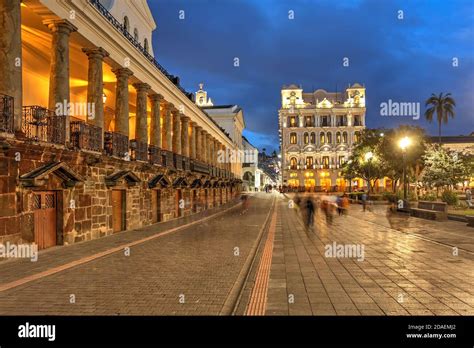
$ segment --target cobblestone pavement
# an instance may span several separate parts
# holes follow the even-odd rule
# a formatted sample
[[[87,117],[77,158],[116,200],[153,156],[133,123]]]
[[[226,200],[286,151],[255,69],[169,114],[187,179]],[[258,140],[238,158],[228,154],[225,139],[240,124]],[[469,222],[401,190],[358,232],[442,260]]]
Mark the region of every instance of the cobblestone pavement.
[[[298,209],[290,209],[286,199],[279,201],[277,208],[278,216],[269,285],[266,315],[474,315],[474,259],[472,251],[473,229],[460,222],[434,222],[395,214],[386,216],[385,207],[378,207],[364,214],[360,206],[352,206],[348,216],[336,217],[330,225],[321,212],[316,215],[315,227],[312,231],[305,228]],[[339,245],[357,244],[365,246],[363,262],[353,257],[325,257],[325,246],[335,242]],[[453,246],[459,247],[459,256],[453,256]]]
[[[128,257],[120,251],[13,288],[0,292],[0,315],[7,315],[182,315],[219,314],[229,296],[252,249],[258,242],[265,219],[269,213],[273,197],[260,194],[250,199],[249,209],[243,214],[241,205],[208,220],[133,246]],[[15,260],[0,263],[0,282],[4,283],[72,261],[148,236],[178,225],[179,221],[154,226],[72,246],[58,248],[41,254],[37,263]]]
[[[474,315],[474,276],[473,229],[460,222],[433,222],[395,214],[386,215],[386,207],[374,207],[372,211],[363,213],[360,206],[353,205],[348,216],[336,217],[330,225],[321,212],[317,213],[314,230],[304,228],[299,210],[288,208],[288,199],[281,194],[276,200],[276,216],[271,214],[272,202],[278,194],[251,194],[249,209],[223,207],[219,215],[197,222],[204,215],[198,215],[71,246],[55,248],[41,253],[38,262],[15,260],[0,262],[0,286],[74,262],[102,252],[147,238],[153,238],[131,247],[130,256],[118,251],[58,272],[0,291],[0,315],[34,314],[40,315],[215,315],[224,313],[235,304],[234,297],[239,299],[234,314],[245,314],[254,294],[266,294],[265,315]],[[334,243],[338,245],[359,245],[364,247],[363,257],[325,257],[325,247]],[[184,224],[181,229],[165,234],[171,229]],[[453,255],[453,247],[459,247],[459,255]],[[260,284],[258,291],[253,291],[256,283]]]

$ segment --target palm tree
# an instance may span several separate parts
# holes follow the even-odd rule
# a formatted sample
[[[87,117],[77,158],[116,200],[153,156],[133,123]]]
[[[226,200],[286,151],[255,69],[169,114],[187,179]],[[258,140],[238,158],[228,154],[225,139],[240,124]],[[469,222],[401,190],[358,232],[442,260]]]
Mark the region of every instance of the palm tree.
[[[430,123],[433,121],[433,117],[436,112],[439,129],[439,144],[441,144],[441,124],[442,122],[446,124],[448,123],[448,117],[454,118],[454,112],[455,102],[450,92],[443,96],[443,93],[440,93],[438,97],[433,93],[430,98],[425,101],[425,107],[429,105],[432,106],[425,111],[425,117]]]

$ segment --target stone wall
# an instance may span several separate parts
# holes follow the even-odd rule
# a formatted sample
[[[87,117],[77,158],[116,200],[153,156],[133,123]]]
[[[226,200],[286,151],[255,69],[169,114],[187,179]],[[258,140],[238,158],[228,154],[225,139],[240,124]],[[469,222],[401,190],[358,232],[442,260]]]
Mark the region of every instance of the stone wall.
[[[222,189],[180,188],[184,205],[179,215],[176,210],[177,204],[176,188],[168,187],[156,187],[160,193],[160,205],[154,212],[153,201],[154,189],[149,188],[149,181],[159,174],[165,174],[172,183],[178,176],[186,176],[188,184],[202,175],[196,176],[189,172],[172,172],[163,167],[155,166],[146,163],[125,161],[100,154],[69,150],[62,147],[35,144],[12,139],[0,140],[0,243],[8,241],[18,243],[34,241],[34,209],[33,202],[35,191],[55,191],[57,195],[58,233],[58,244],[67,244],[99,238],[113,233],[113,220],[112,189],[120,189],[126,191],[126,229],[135,229],[155,223],[159,212],[159,220],[166,221],[181,216],[193,215],[193,205],[195,213],[204,210],[206,206],[206,189],[208,195],[207,204],[209,208],[220,205],[219,194]],[[52,172],[37,182],[36,186],[26,185],[19,177],[52,162],[65,163],[68,168],[84,180],[66,188],[61,173]],[[107,186],[106,177],[121,171],[131,171],[140,181],[132,183],[126,176]],[[216,205],[212,199],[212,190],[216,190]],[[241,189],[236,187],[233,196],[237,197]],[[223,203],[232,198],[229,192]]]

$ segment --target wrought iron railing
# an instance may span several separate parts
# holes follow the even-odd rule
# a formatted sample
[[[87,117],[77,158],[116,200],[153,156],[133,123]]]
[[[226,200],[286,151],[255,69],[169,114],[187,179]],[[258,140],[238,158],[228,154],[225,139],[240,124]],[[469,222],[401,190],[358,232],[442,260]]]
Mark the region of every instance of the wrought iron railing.
[[[101,145],[102,133],[102,128],[89,124],[79,119],[71,117],[70,122],[70,141],[73,148],[93,151],[100,152],[102,151]]]
[[[183,156],[182,162],[183,164],[183,170],[185,171],[189,171],[191,170],[190,159],[191,158]]]
[[[8,95],[0,94],[0,132],[13,133],[14,115],[14,98]]]
[[[153,145],[149,145],[148,150],[150,163],[160,165],[162,164],[162,160],[161,151],[159,147]]]
[[[65,145],[66,125],[66,116],[59,115],[55,115],[54,112],[43,107],[39,106],[24,106],[23,111],[22,130],[26,137],[35,141],[52,143]]]
[[[174,161],[174,167],[178,170],[183,170],[183,157],[181,155],[173,153]]]
[[[165,167],[169,168],[174,169],[174,161],[173,154],[171,151],[165,150],[162,149],[161,151],[162,165]]]
[[[190,99],[192,100],[193,94],[188,92],[181,87],[179,82],[179,78],[168,73],[168,71],[158,63],[154,57],[143,47],[141,43],[137,41],[133,35],[131,35],[124,25],[117,20],[100,2],[99,0],[88,0],[91,5],[100,13],[134,46],[159,70],[180,90]]]
[[[130,149],[129,148],[129,143],[128,136],[115,132],[110,132],[108,131],[104,133],[104,148],[107,155],[121,158],[128,157]]]
[[[130,141],[131,157],[131,159],[135,161],[143,161],[147,162],[148,160],[148,144],[144,142],[134,139]]]

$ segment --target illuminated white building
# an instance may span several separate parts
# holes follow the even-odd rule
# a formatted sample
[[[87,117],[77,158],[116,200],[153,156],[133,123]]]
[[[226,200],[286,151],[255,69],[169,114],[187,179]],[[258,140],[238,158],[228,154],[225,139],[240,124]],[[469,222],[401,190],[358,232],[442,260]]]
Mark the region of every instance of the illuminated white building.
[[[359,139],[361,132],[365,127],[366,101],[365,88],[357,83],[345,89],[344,93],[333,93],[320,89],[313,92],[305,93],[302,88],[295,85],[284,86],[281,91],[282,103],[279,113],[279,122],[280,142],[282,158],[282,184],[286,186],[304,188],[308,191],[336,190],[343,191],[348,184],[341,176],[340,169],[343,163],[347,161],[354,145]]]

